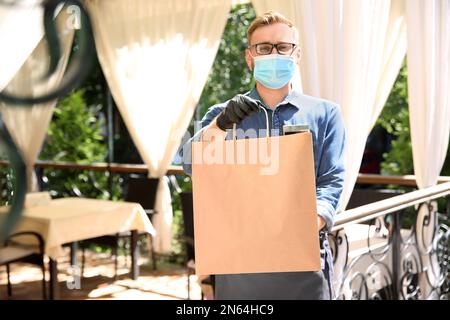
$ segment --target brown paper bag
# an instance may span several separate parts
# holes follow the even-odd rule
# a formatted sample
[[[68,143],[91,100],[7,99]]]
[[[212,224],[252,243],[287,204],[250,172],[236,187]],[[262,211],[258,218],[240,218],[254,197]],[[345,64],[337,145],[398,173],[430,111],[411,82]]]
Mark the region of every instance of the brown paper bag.
[[[220,274],[303,271],[320,271],[320,257],[316,205],[316,197],[314,173],[314,164],[311,133],[307,132],[284,136],[221,141],[224,152],[216,152],[216,159],[223,158],[223,163],[201,163],[198,158],[209,146],[208,142],[193,142],[193,158],[192,169],[195,240],[196,274]],[[250,157],[248,152],[255,149],[255,143],[261,150],[267,147],[268,152],[278,164],[277,170],[270,171],[267,164]],[[238,152],[232,151],[246,151],[246,161],[239,161]],[[226,160],[235,159],[234,164]]]

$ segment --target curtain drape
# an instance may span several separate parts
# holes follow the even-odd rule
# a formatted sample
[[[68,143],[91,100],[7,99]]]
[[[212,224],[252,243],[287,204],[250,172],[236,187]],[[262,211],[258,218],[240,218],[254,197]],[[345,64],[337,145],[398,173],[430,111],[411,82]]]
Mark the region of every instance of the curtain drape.
[[[0,102],[0,109],[4,122],[23,157],[27,167],[28,191],[36,191],[37,186],[34,179],[33,168],[45,138],[48,126],[52,116],[56,101],[28,106],[23,106],[17,105],[13,106]],[[4,90],[19,96],[27,95],[34,96],[38,96],[57,86],[60,82],[64,74],[72,46],[74,30],[67,28],[67,23],[68,16],[66,10],[61,10],[56,19],[58,27],[62,54],[56,71],[49,79],[41,80],[48,68],[49,59],[47,45],[45,39],[42,39],[7,85]],[[14,34],[15,30],[9,30]]]
[[[42,22],[43,20],[43,9],[34,1],[20,1],[20,3],[13,5],[0,5],[0,43],[3,50],[0,50],[0,90],[3,90],[20,68],[41,40],[44,33]]]
[[[406,13],[408,32],[408,90],[411,136],[414,164],[414,170],[419,188],[423,188],[435,185],[445,160],[450,134],[450,0],[432,0],[428,1],[408,0]]]
[[[412,148],[413,154],[414,170],[418,187],[424,188],[436,185],[437,180],[444,163],[449,142],[450,128],[450,0],[432,0],[428,1],[408,0],[406,8],[406,16],[408,35],[407,59],[408,63],[408,91]],[[418,210],[416,229],[418,234],[417,238],[421,240],[419,246],[424,272],[419,275],[419,283],[422,295],[427,298],[438,298],[433,287],[438,287],[441,280],[439,276],[440,265],[437,253],[428,254],[428,250],[433,246],[434,237],[439,229],[437,214],[437,204],[433,202],[427,206],[423,206]],[[428,223],[423,222],[428,219]]]
[[[156,0],[152,1],[140,0],[121,1],[115,0],[87,0],[87,4],[93,21],[98,57],[115,101],[141,156],[149,169],[149,174],[154,177],[163,177],[172,161],[184,133],[188,126],[213,62],[231,5],[231,1],[215,0]],[[155,240],[155,251],[168,252],[171,248],[171,231],[172,213],[170,191],[166,179],[161,179],[158,191],[156,207],[158,211],[153,220],[157,233]]]
[[[301,81],[304,93],[334,101],[340,104],[346,126],[347,144],[345,155],[345,182],[340,208],[344,209],[351,195],[359,170],[367,138],[388,96],[400,68],[406,52],[406,24],[404,20],[404,0],[385,1],[371,0],[252,0],[258,15],[270,9],[280,12],[293,21],[299,31],[301,48],[303,53],[300,67]]]

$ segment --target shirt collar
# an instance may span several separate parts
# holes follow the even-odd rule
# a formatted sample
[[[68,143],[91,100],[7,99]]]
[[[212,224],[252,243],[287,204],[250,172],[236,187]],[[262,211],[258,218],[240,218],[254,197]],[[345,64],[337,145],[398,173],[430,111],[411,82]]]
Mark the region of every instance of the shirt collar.
[[[294,106],[298,109],[300,109],[300,103],[298,97],[299,99],[300,94],[297,90],[293,89],[289,92],[289,93],[284,99],[278,106],[288,104],[290,104]],[[261,98],[257,90],[255,85],[252,90],[248,93],[248,96],[255,100],[259,101],[265,108],[270,109],[272,109],[266,105]]]

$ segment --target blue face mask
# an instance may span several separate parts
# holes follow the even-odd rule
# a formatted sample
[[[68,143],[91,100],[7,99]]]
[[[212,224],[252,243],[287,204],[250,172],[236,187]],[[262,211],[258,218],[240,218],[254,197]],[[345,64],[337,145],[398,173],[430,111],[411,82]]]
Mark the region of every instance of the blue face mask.
[[[289,83],[293,76],[295,72],[295,59],[291,56],[287,56],[276,54],[272,55],[266,55],[254,57],[254,72],[253,72],[255,79],[259,82],[264,86],[271,89],[278,89],[284,86]]]

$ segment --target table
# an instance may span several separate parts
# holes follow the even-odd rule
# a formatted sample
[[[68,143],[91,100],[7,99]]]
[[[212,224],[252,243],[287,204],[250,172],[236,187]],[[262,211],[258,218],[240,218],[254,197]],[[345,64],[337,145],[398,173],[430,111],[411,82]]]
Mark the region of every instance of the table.
[[[139,276],[137,239],[139,231],[143,231],[155,236],[155,230],[141,205],[137,203],[81,198],[63,198],[48,201],[47,203],[28,207],[24,209],[21,220],[14,232],[27,231],[34,231],[40,234],[45,242],[44,253],[50,257],[50,299],[58,298],[57,262],[57,258],[64,254],[62,245],[100,236],[114,234],[131,230],[131,243],[132,265],[131,275],[134,280]],[[6,213],[7,207],[1,207],[0,212]]]

